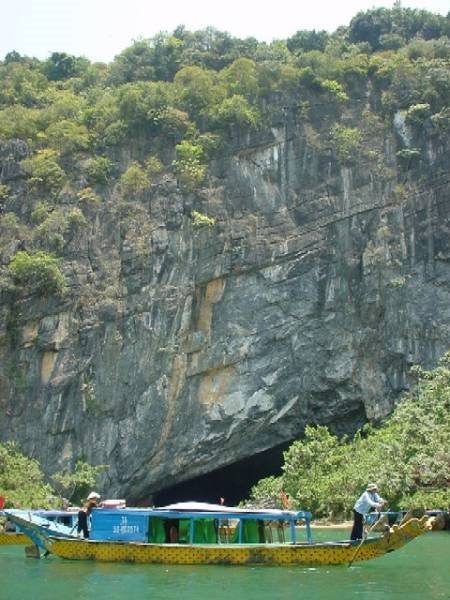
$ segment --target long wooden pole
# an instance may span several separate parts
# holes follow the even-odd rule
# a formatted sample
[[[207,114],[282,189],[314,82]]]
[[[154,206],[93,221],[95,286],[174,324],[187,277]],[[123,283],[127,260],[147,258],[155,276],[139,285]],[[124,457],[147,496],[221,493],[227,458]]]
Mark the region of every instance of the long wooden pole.
[[[367,531],[363,537],[360,543],[356,549],[348,565],[348,567],[350,567],[354,561],[358,553],[364,542],[368,537],[371,532],[375,527],[375,526],[380,524],[380,523],[384,517],[385,516],[382,517],[377,519]]]

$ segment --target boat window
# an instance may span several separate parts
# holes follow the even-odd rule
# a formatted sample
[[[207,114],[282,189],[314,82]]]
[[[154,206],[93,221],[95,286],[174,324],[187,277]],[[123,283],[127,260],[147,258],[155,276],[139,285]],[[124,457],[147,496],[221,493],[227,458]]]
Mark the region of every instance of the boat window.
[[[165,519],[157,517],[151,517],[150,519],[149,532],[149,536],[148,540],[152,543],[165,543],[166,539],[166,533],[164,523]]]
[[[265,541],[264,521],[260,519],[242,519],[239,524],[234,533],[232,540],[233,543],[239,543],[240,540],[243,543],[264,543]]]

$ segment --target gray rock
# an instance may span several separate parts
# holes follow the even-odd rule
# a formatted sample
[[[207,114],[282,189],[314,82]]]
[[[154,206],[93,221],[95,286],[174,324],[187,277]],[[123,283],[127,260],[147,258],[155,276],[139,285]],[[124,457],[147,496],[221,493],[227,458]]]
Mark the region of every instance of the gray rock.
[[[399,396],[410,387],[409,368],[414,362],[433,368],[450,343],[449,182],[439,175],[448,169],[448,148],[437,146],[425,156],[426,179],[420,173],[407,174],[400,200],[397,181],[401,174],[394,163],[394,133],[384,130],[383,174],[364,159],[341,167],[328,149],[321,150],[305,128],[291,123],[286,134],[277,128],[258,143],[222,160],[204,191],[184,197],[170,176],[154,186],[142,200],[120,206],[106,200],[84,235],[73,239],[64,267],[70,281],[70,293],[64,300],[31,298],[3,299],[0,314],[0,440],[15,439],[24,451],[40,460],[48,475],[80,459],[110,465],[100,484],[104,494],[138,501],[168,486],[214,470],[299,437],[307,423],[325,423],[338,432],[352,432],[366,420],[378,420],[389,413]],[[214,226],[195,227],[189,216],[192,209],[217,219]],[[13,180],[19,171],[10,165],[10,154],[0,151],[1,172]]]

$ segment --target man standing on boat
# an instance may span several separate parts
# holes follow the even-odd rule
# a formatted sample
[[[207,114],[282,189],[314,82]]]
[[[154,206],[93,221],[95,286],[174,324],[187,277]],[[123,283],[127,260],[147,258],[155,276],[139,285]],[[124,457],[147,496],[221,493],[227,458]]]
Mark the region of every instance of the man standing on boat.
[[[78,513],[78,517],[77,530],[79,535],[82,532],[85,539],[89,538],[89,526],[88,519],[93,509],[96,508],[101,497],[97,492],[91,492],[88,496],[86,502],[83,507]]]
[[[364,517],[371,509],[382,510],[386,503],[386,502],[378,493],[378,487],[374,482],[367,485],[366,490],[357,500],[353,508],[353,518],[354,516],[353,526],[350,540],[361,540],[363,537],[363,529]]]

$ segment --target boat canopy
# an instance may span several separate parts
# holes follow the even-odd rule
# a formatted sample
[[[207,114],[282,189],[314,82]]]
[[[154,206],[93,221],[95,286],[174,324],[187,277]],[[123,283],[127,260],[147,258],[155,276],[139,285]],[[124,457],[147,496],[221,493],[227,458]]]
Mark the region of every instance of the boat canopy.
[[[296,525],[299,521],[305,523],[307,540],[312,541],[310,525],[311,513],[306,511],[295,511],[246,509],[196,502],[184,502],[156,508],[119,508],[113,509],[97,508],[93,510],[91,515],[92,525],[91,539],[99,540],[146,541],[161,543],[170,541],[170,527],[176,528],[176,538],[180,540],[180,530],[184,530],[184,538],[187,543],[200,543],[201,538],[207,543],[214,538],[218,541],[218,533],[222,527],[228,527],[230,523],[234,524],[233,541],[237,543],[258,542],[258,523],[274,523],[280,526],[288,524],[291,531],[291,541],[296,542]],[[215,535],[211,527],[215,528]]]
[[[222,505],[199,502],[182,502],[152,509],[153,512],[161,512],[182,513],[186,512],[193,513],[201,513],[205,515],[224,515],[229,518],[255,518],[266,520],[311,520],[312,514],[307,511],[292,511],[276,509],[256,509],[250,508],[230,507]]]

